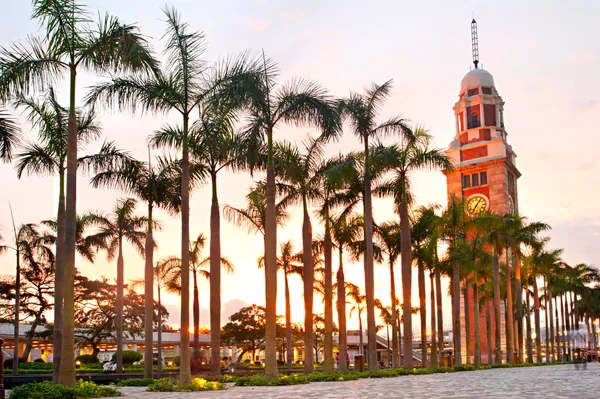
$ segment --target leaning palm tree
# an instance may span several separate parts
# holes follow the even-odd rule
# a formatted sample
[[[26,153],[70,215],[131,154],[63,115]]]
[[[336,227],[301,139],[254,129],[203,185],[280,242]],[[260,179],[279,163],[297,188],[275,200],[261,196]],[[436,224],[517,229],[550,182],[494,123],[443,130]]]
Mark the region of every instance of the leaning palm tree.
[[[147,217],[149,221],[153,221],[153,213],[155,206],[167,210],[171,215],[179,212],[181,205],[181,169],[178,161],[160,157],[154,165],[149,158],[147,163],[134,160],[128,160],[119,165],[114,163],[91,179],[92,187],[100,187],[117,188],[137,197],[146,203],[148,211]],[[155,274],[153,266],[153,260],[155,245],[153,238],[153,223],[148,223],[147,228],[144,247],[145,267],[144,271],[145,289],[145,294],[147,298],[153,297],[153,278]],[[145,358],[152,358],[153,336],[153,323],[149,322],[153,317],[154,311],[152,301],[146,301],[144,318],[148,321],[144,325],[145,353]],[[152,378],[153,374],[152,362],[144,362],[144,378]],[[199,169],[197,174],[201,175],[203,169]],[[191,174],[195,175],[193,164]],[[193,183],[199,179],[192,179]]]
[[[412,274],[411,231],[408,210],[413,201],[413,194],[411,188],[411,176],[415,171],[437,169],[447,170],[452,168],[451,162],[441,149],[430,148],[432,137],[427,130],[419,126],[410,134],[404,137],[400,144],[391,146],[377,145],[371,150],[373,155],[373,162],[380,162],[392,171],[394,186],[394,201],[400,217],[400,226],[402,237],[401,259],[403,298],[403,315],[409,315],[412,307],[411,300]],[[412,368],[412,317],[404,317],[404,340],[405,352],[403,367]],[[424,304],[425,299],[422,295],[420,301]]]
[[[73,0],[34,0],[32,18],[38,20],[45,31],[43,38],[31,38],[25,43],[16,43],[10,47],[4,47],[0,52],[0,101],[5,101],[19,94],[28,95],[37,89],[44,89],[52,85],[68,74],[69,78],[69,108],[67,150],[67,169],[64,242],[65,246],[64,265],[58,265],[59,272],[64,269],[64,279],[59,284],[58,290],[63,289],[64,325],[59,325],[55,333],[62,337],[61,355],[54,362],[53,380],[72,387],[75,383],[74,338],[74,291],[75,255],[77,152],[76,86],[78,72],[86,71],[96,73],[129,71],[134,72],[153,70],[156,66],[156,62],[149,49],[146,40],[140,35],[136,26],[122,23],[119,19],[108,14],[100,15],[98,21],[94,24],[86,7]]]
[[[123,373],[123,314],[124,266],[123,247],[124,241],[128,241],[143,257],[144,251],[144,242],[146,235],[145,229],[148,222],[148,218],[134,215],[137,202],[134,198],[126,198],[117,200],[112,212],[108,214],[99,213],[94,215],[94,221],[98,228],[97,236],[104,244],[108,260],[111,261],[117,256],[117,282],[116,305],[116,338],[117,350],[116,354],[117,362],[117,372]]]
[[[11,162],[15,148],[20,144],[20,130],[16,122],[6,114],[7,113],[0,108],[0,159],[5,162]]]
[[[266,212],[266,241],[265,264],[266,292],[266,331],[265,354],[265,376],[270,379],[278,376],[276,357],[276,306],[277,272],[276,258],[277,246],[276,195],[273,133],[281,123],[308,124],[318,127],[326,138],[339,133],[339,118],[326,91],[318,84],[302,79],[292,79],[285,85],[277,86],[276,81],[278,72],[274,65],[263,58],[263,68],[260,79],[256,80],[256,84],[247,94],[247,123],[245,129],[247,148],[247,160],[251,168],[258,164],[260,154],[266,145]]]
[[[200,344],[199,340],[200,328],[200,311],[198,275],[207,279],[212,277],[210,272],[207,268],[211,262],[210,257],[202,257],[201,255],[206,243],[206,238],[203,234],[199,234],[196,240],[190,242],[189,257],[189,269],[193,278],[193,320],[194,326],[193,351],[194,361],[200,361]],[[181,259],[176,257],[171,257],[166,259],[162,262],[164,267],[177,270],[177,274],[181,277],[182,264]],[[229,275],[236,270],[233,265],[227,258],[220,257],[219,267],[223,267]],[[177,284],[181,287],[181,278],[178,278]]]
[[[60,365],[63,310],[63,290],[62,281],[64,261],[65,210],[65,181],[67,165],[69,110],[59,104],[56,98],[54,89],[50,88],[43,102],[36,101],[33,97],[18,96],[15,105],[27,112],[27,118],[32,127],[38,130],[38,142],[23,143],[17,157],[16,171],[19,179],[25,174],[32,175],[58,176],[59,182],[58,195],[57,226],[55,284],[55,303],[57,304],[54,308],[55,332],[53,337],[55,352],[53,367]],[[103,144],[98,154],[79,157],[77,161],[78,168],[93,169],[102,169],[109,165],[119,166],[122,160],[127,158],[126,154],[116,149],[113,143],[109,142]],[[101,134],[101,128],[97,123],[94,111],[86,111],[76,110],[77,136],[78,146],[81,148],[98,138]],[[78,228],[76,228],[76,249],[79,253],[78,243]]]
[[[238,96],[245,79],[253,80],[253,69],[248,67],[247,57],[242,57],[232,62],[222,62],[215,68],[209,68],[204,55],[206,44],[203,32],[191,31],[189,25],[181,20],[180,14],[172,7],[165,7],[163,11],[166,17],[167,28],[165,34],[167,41],[164,52],[167,61],[161,70],[156,70],[155,74],[147,78],[134,75],[124,78],[117,78],[94,86],[87,98],[88,104],[105,103],[129,109],[134,112],[139,108],[145,111],[166,113],[174,110],[181,116],[181,125],[176,127],[168,126],[164,130],[178,130],[181,136],[181,258],[183,262],[181,308],[181,333],[182,347],[189,347],[189,241],[189,225],[190,211],[189,207],[190,185],[190,117],[199,104],[215,94],[216,89],[230,82],[235,89],[229,90]],[[189,351],[184,350],[181,354],[180,383],[191,383]],[[228,100],[237,100],[233,94]]]
[[[365,250],[364,262],[365,270],[365,282],[368,340],[368,364],[370,370],[377,370],[376,333],[375,298],[374,293],[373,237],[373,225],[370,171],[371,167],[370,148],[370,141],[382,135],[399,135],[411,138],[412,133],[404,118],[397,116],[377,125],[376,119],[381,108],[391,92],[392,81],[390,80],[381,85],[373,84],[365,89],[365,94],[353,93],[346,99],[340,100],[339,107],[341,115],[350,120],[353,132],[364,143],[364,204],[365,226],[364,230]]]
[[[236,170],[243,166],[240,155],[243,147],[241,134],[234,132],[234,125],[236,116],[232,107],[222,101],[211,104],[205,104],[201,109],[200,119],[193,124],[190,130],[189,144],[191,159],[195,166],[202,169],[210,177],[212,195],[210,215],[210,259],[212,259],[210,267],[210,325],[211,331],[220,331],[221,315],[221,266],[218,261],[221,257],[220,219],[217,178],[220,171],[229,169]],[[181,149],[183,142],[181,132],[171,129],[166,129],[157,132],[150,140],[155,146],[167,146]],[[211,374],[220,376],[220,334],[211,334]]]

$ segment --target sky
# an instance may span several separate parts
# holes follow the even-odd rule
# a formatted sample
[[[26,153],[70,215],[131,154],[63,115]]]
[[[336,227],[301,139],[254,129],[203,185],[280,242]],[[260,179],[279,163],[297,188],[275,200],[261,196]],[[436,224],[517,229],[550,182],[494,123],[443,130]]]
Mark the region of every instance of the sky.
[[[600,101],[600,2],[588,1],[452,1],[399,2],[395,1],[286,1],[266,0],[212,1],[173,0],[169,3],[177,9],[192,29],[205,32],[208,42],[206,56],[211,62],[246,50],[257,53],[263,50],[281,69],[280,83],[297,76],[315,80],[340,97],[356,92],[372,82],[381,83],[393,78],[395,87],[381,114],[381,120],[397,115],[429,128],[437,147],[445,148],[455,135],[453,105],[458,99],[461,78],[471,69],[470,22],[474,15],[478,22],[481,66],[493,74],[496,87],[505,102],[504,114],[509,143],[517,154],[517,165],[523,176],[518,180],[519,210],[531,220],[550,223],[551,247],[565,249],[564,258],[566,262],[599,265],[600,209],[595,202],[600,194],[600,167],[595,148]],[[223,320],[246,304],[264,304],[264,274],[255,264],[262,251],[262,239],[223,220],[221,226],[222,253],[236,266],[236,273],[222,276]],[[12,165],[0,164],[0,234],[10,242],[11,226],[8,202],[12,203],[16,224],[34,222],[55,217],[58,191],[56,178],[31,176],[18,181]],[[177,123],[176,115],[136,115],[103,109],[98,118],[104,130],[103,138],[81,151],[90,154],[108,139],[142,160],[147,158],[147,137],[166,123]],[[90,0],[86,2],[94,16],[107,11],[130,23],[137,23],[158,53],[163,49],[161,39],[164,29],[163,0]],[[31,2],[20,0],[3,9],[0,43],[3,47],[41,33],[36,21],[30,20]],[[220,203],[243,208],[248,189],[260,175],[224,173],[219,180]],[[419,204],[446,203],[446,178],[438,171],[414,174],[414,190]],[[109,211],[122,192],[92,189],[87,183],[89,176],[79,175],[78,211]],[[155,235],[158,244],[155,259],[180,253],[180,220],[160,211],[157,216],[164,228]],[[190,237],[209,233],[210,189],[204,186],[192,193]],[[77,268],[91,278],[116,277],[116,262],[108,262],[102,252],[94,265],[78,259]],[[301,245],[301,209],[292,209],[289,222],[277,232],[280,243],[290,238],[298,249]],[[125,281],[143,276],[143,260],[132,247],[125,246]],[[275,133],[276,138],[299,143],[308,136],[319,134],[313,128],[281,126]],[[389,305],[389,273],[386,265],[378,265],[375,272],[377,297]],[[359,142],[347,131],[339,142],[328,145],[327,156],[359,149]],[[396,219],[390,200],[375,200],[373,213],[376,221]],[[362,264],[345,260],[346,279],[364,287]],[[208,281],[200,281],[201,325],[209,324]],[[180,313],[177,296],[165,297],[171,324],[178,325]],[[80,73],[77,89],[80,100],[89,86],[101,79],[97,76]],[[14,274],[14,255],[0,255],[0,274]],[[292,302],[293,321],[303,321],[302,299]],[[68,104],[68,90],[65,81],[55,86],[62,104]],[[302,298],[301,280],[292,276],[292,298]],[[20,115],[25,139],[34,141],[36,134]],[[277,310],[284,314],[283,280],[279,281]],[[450,301],[445,298],[445,327],[450,327]],[[413,304],[418,304],[416,271],[413,278]],[[315,313],[323,312],[319,297],[315,297]],[[353,314],[348,328],[356,328],[359,320]],[[313,219],[315,234],[323,228]],[[413,317],[414,328],[418,330],[419,316]],[[139,214],[145,213],[140,203]]]

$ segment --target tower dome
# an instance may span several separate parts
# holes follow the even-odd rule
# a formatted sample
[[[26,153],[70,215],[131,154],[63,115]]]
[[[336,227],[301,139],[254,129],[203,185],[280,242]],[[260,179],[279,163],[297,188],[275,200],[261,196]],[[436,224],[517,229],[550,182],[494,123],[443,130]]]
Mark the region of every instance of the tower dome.
[[[487,71],[483,69],[479,68],[475,68],[468,72],[464,77],[461,82],[461,93],[468,89],[479,87],[481,86],[492,87],[494,86],[494,80],[492,75]]]

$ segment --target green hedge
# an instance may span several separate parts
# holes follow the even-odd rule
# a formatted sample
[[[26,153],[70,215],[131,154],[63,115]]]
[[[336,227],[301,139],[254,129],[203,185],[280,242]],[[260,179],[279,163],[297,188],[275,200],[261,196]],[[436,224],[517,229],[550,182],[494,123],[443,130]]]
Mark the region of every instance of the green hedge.
[[[79,399],[105,397],[116,397],[122,395],[114,387],[98,386],[92,382],[79,380],[74,387],[66,387],[60,384],[56,384],[49,381],[29,383],[13,388],[10,392],[8,399]]]
[[[148,386],[154,383],[155,380],[152,378],[127,378],[129,379],[125,379],[117,381],[115,385],[121,387],[126,387],[137,386],[135,387],[144,386]]]
[[[193,392],[202,391],[223,390],[227,388],[224,383],[217,381],[210,381],[200,378],[193,379],[191,384],[181,385],[178,381],[164,377],[163,379],[155,380],[152,384],[148,385],[148,391],[153,392]]]
[[[135,362],[142,360],[143,356],[142,354],[136,351],[127,350],[123,350],[123,364],[126,365],[131,365]],[[116,353],[114,353],[111,358],[113,362],[116,362]]]

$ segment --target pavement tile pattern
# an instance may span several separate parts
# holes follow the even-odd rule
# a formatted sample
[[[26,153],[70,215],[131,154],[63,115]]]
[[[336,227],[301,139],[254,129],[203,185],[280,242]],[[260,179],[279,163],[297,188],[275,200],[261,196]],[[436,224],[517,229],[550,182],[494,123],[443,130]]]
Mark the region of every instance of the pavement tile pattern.
[[[500,398],[504,399],[521,398],[591,398],[600,399],[600,363],[590,363],[585,370],[581,367],[577,369],[572,365],[484,370],[477,371],[401,377],[382,379],[362,379],[357,381],[312,383],[308,385],[273,387],[233,387],[223,391],[187,393],[158,393],[146,392],[144,388],[120,388],[126,399],[188,399],[203,398],[226,399],[255,398],[273,399],[278,398],[293,399],[326,398],[443,398],[447,399],[460,398]]]

